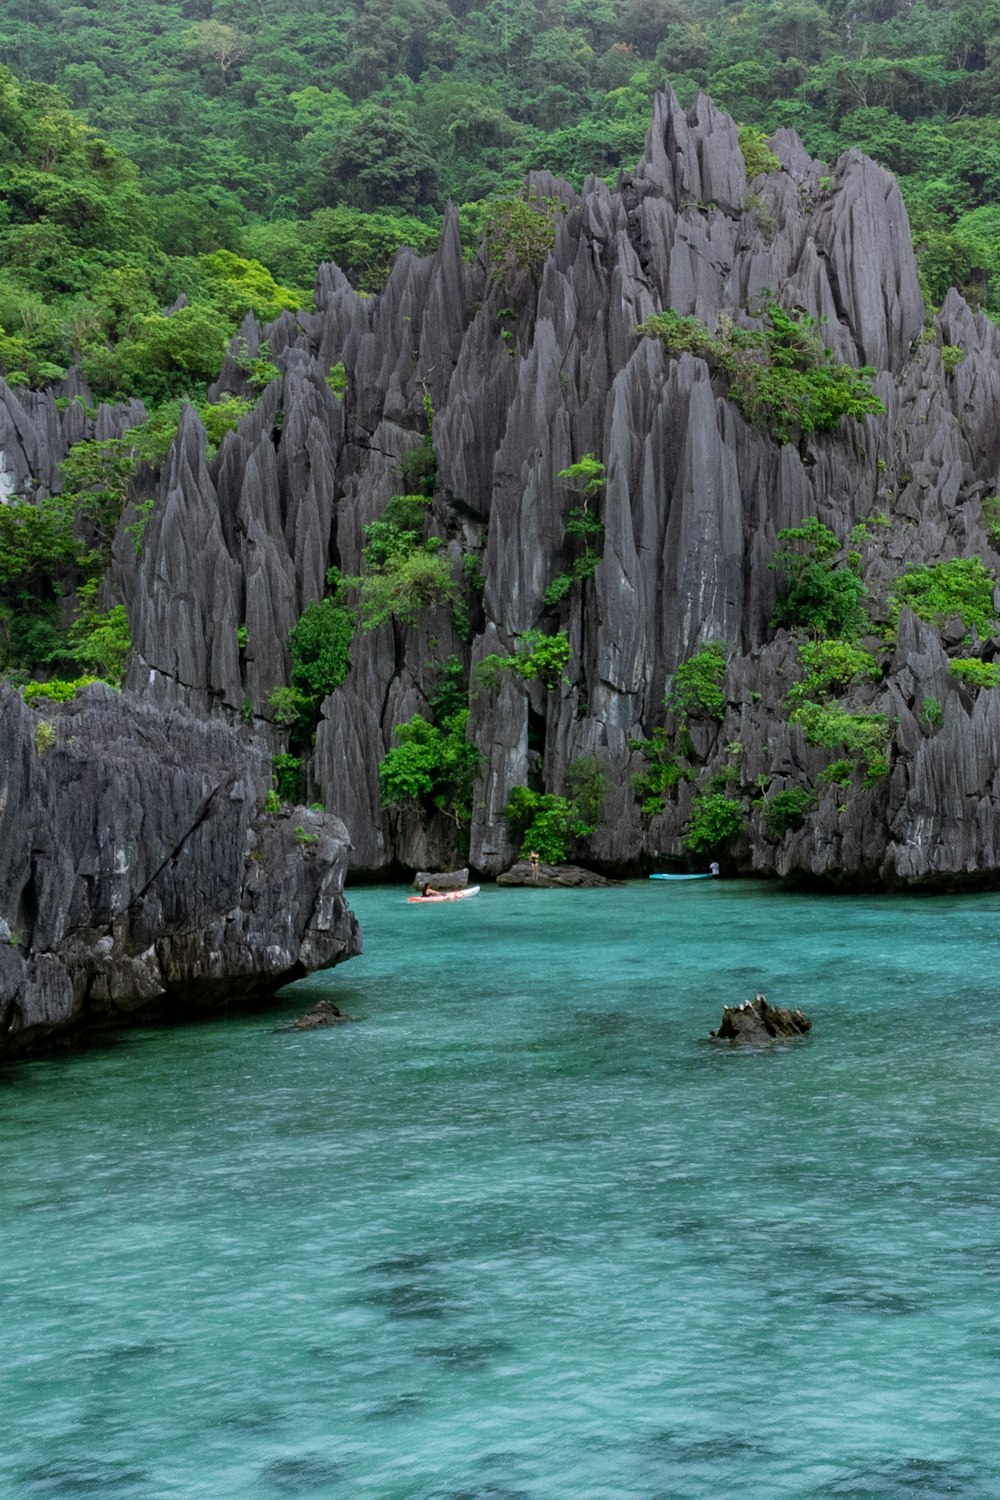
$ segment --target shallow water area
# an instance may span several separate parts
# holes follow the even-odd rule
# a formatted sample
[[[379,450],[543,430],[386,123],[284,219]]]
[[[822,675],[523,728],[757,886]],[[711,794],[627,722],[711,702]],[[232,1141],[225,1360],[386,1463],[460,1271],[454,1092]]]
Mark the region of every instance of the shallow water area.
[[[123,1034],[86,1053],[0,1070],[3,1380],[0,1494],[11,1499],[270,1500],[282,1496],[441,1500],[636,1500],[640,1497],[1000,1497],[1000,1436],[992,1420],[1000,1369],[1000,1179],[998,897],[803,897],[766,884],[651,881],[596,892],[492,888],[470,901],[408,907],[402,887],[350,891],[365,933],[364,957],[288,990],[271,1013]],[[759,991],[814,1018],[809,1038],[751,1053],[708,1043],[723,1006]],[[303,1034],[275,1030],[326,995],[357,1020]]]

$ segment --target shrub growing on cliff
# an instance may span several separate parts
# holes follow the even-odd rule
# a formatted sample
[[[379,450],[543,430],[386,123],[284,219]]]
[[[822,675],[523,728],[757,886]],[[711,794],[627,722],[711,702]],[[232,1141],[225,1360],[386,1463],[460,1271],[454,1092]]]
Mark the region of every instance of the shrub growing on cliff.
[[[315,707],[317,716],[323,699],[342,684],[349,670],[354,621],[351,614],[342,603],[339,587],[335,594],[309,605],[289,634],[288,645],[292,663],[291,685],[307,697]]]
[[[378,767],[383,805],[388,808],[421,802],[443,813],[461,827],[470,821],[472,792],[481,764],[480,752],[466,737],[468,711],[463,709],[437,725],[418,714],[410,721],[397,727],[395,733],[396,745],[388,751]]]
[[[593,832],[594,825],[584,820],[570,798],[521,787],[514,789],[504,811],[513,839],[518,842],[520,855],[525,858],[534,849],[544,863],[557,864],[567,860],[575,842]]]
[[[643,817],[651,818],[663,811],[664,799],[682,779],[693,780],[696,774],[692,767],[683,763],[676,751],[668,744],[665,729],[661,726],[655,729],[650,739],[629,739],[629,749],[641,753],[648,769],[632,775],[632,787]]]
[[[748,125],[740,125],[738,134],[739,146],[744,159],[746,174],[748,181],[759,175],[782,170],[782,160],[769,148],[764,131]]]
[[[983,688],[990,689],[1000,686],[1000,665],[976,658],[953,659],[950,668],[951,673],[961,681],[977,689]]]
[[[667,706],[679,713],[720,720],[724,717],[725,697],[722,686],[726,667],[726,654],[723,644],[716,642],[710,644],[678,666],[674,674],[672,688],[666,700]]]
[[[563,630],[550,635],[537,630],[524,632],[519,638],[516,652],[506,657],[493,653],[483,657],[477,665],[473,674],[473,693],[478,693],[496,686],[502,672],[508,671],[526,681],[539,680],[550,692],[563,680],[563,673],[572,653],[567,633]]]
[[[997,581],[977,556],[918,566],[907,570],[896,583],[891,600],[897,612],[900,605],[906,605],[923,620],[941,626],[949,617],[958,616],[968,630],[974,629],[982,637],[991,636],[997,623],[992,600]]]
[[[802,726],[807,743],[828,748],[843,747],[857,764],[864,766],[866,785],[888,774],[890,728],[886,715],[868,711],[850,711],[838,705],[805,701],[790,715],[790,722]]]
[[[775,839],[783,838],[788,831],[802,826],[807,812],[815,805],[815,795],[805,787],[796,787],[777,793],[764,802],[763,819],[768,833]]]
[[[491,204],[487,212],[485,227],[485,239],[490,261],[490,279],[495,282],[511,280],[518,271],[527,271],[537,282],[555,241],[556,216],[566,211],[559,199],[523,194],[501,196]]]
[[[804,677],[789,690],[786,701],[790,706],[808,699],[816,699],[842,691],[860,677],[878,678],[880,671],[876,658],[868,651],[848,641],[837,639],[806,642],[799,647],[800,662],[805,671]]]
[[[782,445],[834,429],[842,417],[860,418],[885,411],[870,385],[875,370],[836,363],[816,333],[815,320],[805,313],[795,314],[770,301],[760,314],[763,326],[758,329],[742,327],[723,319],[714,338],[696,318],[682,317],[670,310],[649,317],[635,329],[640,334],[658,338],[672,355],[689,352],[701,355],[728,380],[730,396],[749,423],[763,429]]]
[[[687,850],[694,853],[709,852],[720,848],[743,831],[747,820],[746,810],[741,802],[721,791],[713,791],[697,796],[693,799],[691,813],[685,830],[684,845]]]
[[[597,504],[606,479],[604,465],[588,452],[582,458],[558,473],[558,477],[567,481],[580,498],[580,504],[570,509],[565,528],[566,537],[576,548],[583,548],[575,558],[569,572],[560,574],[552,581],[543,594],[543,602],[550,606],[559,602],[570,590],[574,582],[585,580],[593,576],[601,560],[597,545],[604,532],[604,523],[590,507]]]
[[[773,623],[806,630],[818,637],[836,637],[846,641],[856,641],[870,626],[864,603],[867,591],[853,568],[832,561],[842,549],[834,533],[815,517],[810,517],[799,526],[778,531],[777,538],[783,545],[774,555],[768,567],[782,571],[784,587],[777,597]]]

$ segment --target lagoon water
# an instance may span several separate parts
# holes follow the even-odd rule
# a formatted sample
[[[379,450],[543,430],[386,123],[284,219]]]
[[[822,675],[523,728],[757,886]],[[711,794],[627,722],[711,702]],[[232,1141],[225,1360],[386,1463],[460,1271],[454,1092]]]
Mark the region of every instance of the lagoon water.
[[[635,884],[593,893],[488,889],[470,903],[407,907],[401,888],[351,892],[365,931],[366,956],[287,991],[272,1013],[125,1034],[84,1053],[0,1071],[0,1494],[8,1500],[341,1500],[695,1500],[725,1497],[1000,1497],[1000,966],[1000,896],[824,898],[747,883]],[[720,1049],[704,1040],[723,1006],[761,991],[814,1017],[809,1039],[758,1053]],[[358,1020],[309,1034],[274,1030],[327,994]]]

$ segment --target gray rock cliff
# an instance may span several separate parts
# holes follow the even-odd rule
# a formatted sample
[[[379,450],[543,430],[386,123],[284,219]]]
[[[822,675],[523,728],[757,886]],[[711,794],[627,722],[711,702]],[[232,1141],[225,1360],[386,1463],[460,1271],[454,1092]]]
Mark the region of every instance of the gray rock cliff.
[[[614,873],[680,854],[694,796],[721,781],[747,810],[746,831],[724,850],[729,869],[844,885],[971,884],[1000,880],[995,834],[1000,753],[1000,692],[961,684],[950,671],[958,640],[902,611],[894,648],[874,640],[882,675],[850,686],[844,705],[888,716],[888,775],[824,782],[837,749],[808,744],[785,699],[800,671],[795,640],[771,626],[778,580],[769,567],[779,531],[816,515],[845,543],[862,522],[857,561],[877,614],[903,569],[918,563],[975,555],[1000,568],[983,502],[1000,489],[1000,332],[952,292],[935,321],[924,310],[903,202],[892,176],[854,151],[829,168],[811,159],[790,130],[771,142],[782,166],[748,183],[734,123],[704,97],[685,113],[669,89],[657,99],[644,157],[613,191],[594,179],[580,193],[540,173],[532,187],[558,203],[554,243],[539,276],[494,277],[485,254],[463,261],[454,211],[432,256],[401,252],[380,296],[359,296],[335,266],[319,269],[314,312],[286,315],[263,331],[249,318],[240,335],[253,350],[265,334],[280,374],[209,463],[198,418],[189,412],[163,472],[140,564],[119,569],[136,647],[128,685],[165,709],[184,704],[203,720],[244,721],[275,751],[284,744],[269,698],[289,681],[288,631],[324,590],[328,567],[361,573],[366,529],[405,486],[401,465],[426,436],[425,396],[432,405],[436,480],[428,530],[439,536],[464,587],[462,610],[430,607],[415,621],[355,632],[348,677],[326,700],[307,769],[311,792],[351,828],[353,869],[368,874],[465,862],[453,825],[437,814],[382,809],[377,768],[400,724],[427,710],[443,660],[510,654],[521,632],[566,630],[573,651],[564,680],[551,690],[511,676],[470,699],[469,731],[484,760],[473,802],[468,862],[481,875],[502,872],[517,853],[502,815],[511,789],[526,782],[559,793],[576,758],[598,756],[608,782],[603,816],[579,856]],[[676,354],[634,330],[648,314],[670,307],[715,329],[757,326],[762,294],[813,316],[838,361],[870,366],[884,412],[785,444],[743,417],[720,371],[697,352]],[[653,816],[637,802],[632,779],[647,768],[634,742],[679,729],[663,703],[679,664],[713,640],[726,646],[722,718],[691,717],[688,769]],[[605,466],[599,567],[552,606],[542,596],[571,558],[564,530],[574,495],[557,473],[589,452]],[[814,798],[802,817],[776,833],[768,799],[800,787]],[[9,405],[8,465],[31,465],[31,425]],[[236,358],[228,358],[217,389],[244,390]],[[341,400],[326,379],[342,363],[348,383]],[[972,646],[988,662],[1000,648],[993,639]]]
[[[0,687],[0,1059],[138,1017],[166,1018],[268,994],[284,983],[360,952],[359,929],[341,894],[350,838],[337,818],[294,808],[279,816],[261,811],[270,768],[261,746],[244,742],[227,724],[203,722],[182,705],[168,709],[97,685],[61,708],[35,712],[15,691]]]

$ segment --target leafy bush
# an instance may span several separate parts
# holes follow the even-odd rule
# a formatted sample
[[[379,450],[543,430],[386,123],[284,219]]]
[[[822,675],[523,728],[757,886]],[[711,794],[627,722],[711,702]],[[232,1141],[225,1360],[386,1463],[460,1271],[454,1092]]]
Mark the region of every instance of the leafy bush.
[[[942,706],[936,697],[929,695],[924,697],[922,708],[922,716],[927,726],[932,729],[936,729],[942,726],[944,719]]]
[[[722,643],[710,644],[678,666],[674,674],[673,684],[666,701],[668,707],[679,713],[722,720],[725,709],[725,697],[722,686],[726,668],[726,653]]]
[[[326,378],[326,383],[338,400],[343,401],[348,389],[348,379],[345,366],[342,362],[337,362],[331,368]]]
[[[977,658],[954,659],[950,666],[951,673],[962,681],[977,689],[986,688],[995,688],[1000,685],[1000,665]]]
[[[845,787],[851,784],[855,768],[853,762],[847,759],[841,758],[829,763],[819,774],[817,778],[817,783],[834,785]]]
[[[990,637],[997,623],[992,600],[997,581],[977,556],[918,566],[907,570],[896,583],[892,598],[895,608],[905,605],[922,619],[939,627],[951,616],[958,616],[968,630],[974,629],[982,637]]]
[[[696,796],[693,801],[691,814],[685,830],[684,847],[694,853],[717,850],[744,830],[747,818],[745,808],[741,802],[720,791],[715,791]]]
[[[796,708],[790,717],[790,722],[801,725],[808,744],[830,748],[841,746],[851,754],[857,763],[864,765],[867,785],[889,772],[888,748],[890,733],[888,721],[885,714],[863,711],[851,712],[837,705],[806,701]]]
[[[846,640],[831,639],[804,643],[799,648],[799,658],[806,675],[788,691],[787,700],[789,706],[807,699],[814,699],[843,690],[859,677],[877,678],[880,674],[878,663],[870,652]]]
[[[306,696],[315,706],[317,720],[322,701],[345,681],[350,665],[350,652],[354,627],[353,615],[341,602],[339,589],[335,595],[310,604],[289,634],[288,647],[291,658],[291,686]]]
[[[874,369],[836,364],[815,333],[815,320],[805,313],[790,313],[772,301],[762,311],[763,328],[749,329],[724,321],[714,338],[696,318],[681,317],[671,310],[648,317],[635,331],[661,340],[671,354],[690,352],[702,355],[729,380],[729,394],[748,422],[766,431],[781,444],[833,430],[842,417],[860,418],[885,412],[871,385]]]
[[[72,701],[81,689],[100,679],[92,676],[82,676],[75,679],[51,679],[47,681],[31,681],[24,686],[23,695],[26,703],[33,706],[43,702],[58,703]]]
[[[406,625],[412,625],[425,609],[438,605],[454,605],[458,599],[458,590],[448,558],[433,546],[440,539],[433,539],[405,555],[397,555],[386,560],[379,570],[346,581],[349,587],[357,588],[360,598],[361,623],[364,629],[372,629],[387,623],[393,618]]]
[[[864,604],[866,592],[863,582],[850,567],[834,565],[832,559],[841,549],[832,531],[813,516],[800,526],[779,531],[776,539],[784,544],[774,556],[768,567],[781,570],[784,576],[784,587],[777,597],[773,624],[808,630],[818,637],[830,636],[851,642],[863,635],[870,626]]]
[[[667,309],[662,312],[650,315],[634,329],[637,335],[656,338],[662,342],[669,354],[676,356],[685,353],[707,356],[714,351],[714,342],[706,325],[695,317],[678,315],[673,309]]]
[[[781,159],[767,146],[765,132],[748,125],[741,125],[738,134],[739,146],[744,159],[746,174],[748,181],[759,175],[782,170]]]
[[[423,399],[423,408],[427,425],[427,429],[420,442],[405,453],[400,461],[400,469],[403,480],[409,490],[430,500],[434,494],[437,472],[437,460],[433,442],[433,408],[429,394],[425,392]]]
[[[595,545],[604,534],[604,522],[590,510],[591,502],[596,504],[605,482],[605,467],[590,452],[578,461],[558,473],[558,477],[567,480],[581,498],[581,504],[570,509],[565,528],[565,536],[575,545],[582,545],[582,552],[577,556],[568,572],[557,575],[543,593],[543,603],[548,606],[556,605],[570,590],[574,582],[583,581],[593,576],[601,561]]]
[[[314,704],[304,693],[290,686],[280,685],[271,692],[269,702],[275,724],[290,731],[292,744],[308,744],[315,727]]]
[[[42,754],[52,746],[55,741],[56,735],[55,726],[47,720],[43,720],[36,725],[34,740],[35,749],[38,754]]]
[[[564,791],[581,821],[592,827],[597,827],[602,815],[607,788],[607,771],[600,757],[592,753],[577,758],[568,765],[564,778]]]
[[[634,773],[630,781],[643,817],[654,817],[663,811],[664,798],[683,779],[694,779],[695,773],[692,768],[682,764],[677,754],[667,742],[665,729],[660,725],[649,739],[634,738],[628,741],[629,749],[642,754],[648,766],[647,771]]]
[[[473,788],[481,766],[480,752],[466,737],[468,712],[464,709],[453,714],[440,725],[433,724],[419,714],[407,723],[398,726],[395,732],[397,743],[380,762],[379,775],[383,806],[388,808],[414,803],[429,804],[462,826],[470,821]]]
[[[570,798],[519,787],[514,789],[504,811],[513,839],[518,842],[521,856],[526,857],[534,849],[544,863],[557,864],[567,860],[575,842],[593,832],[593,825],[585,820]]]
[[[805,787],[796,787],[777,793],[764,801],[763,818],[768,833],[775,839],[781,839],[788,831],[802,826],[807,812],[815,805],[815,795]]]
[[[67,638],[67,655],[81,667],[113,686],[119,686],[123,678],[132,642],[125,605],[116,605],[105,611],[99,610],[94,602],[97,590],[96,579],[80,586],[77,597],[77,610]]]
[[[518,271],[526,271],[537,282],[555,241],[556,215],[565,212],[564,206],[556,199],[523,194],[500,197],[491,204],[487,212],[485,227],[485,241],[490,260],[490,278],[495,282],[511,280]]]
[[[304,791],[303,764],[302,758],[287,753],[272,757],[272,773],[274,788],[279,799],[295,803],[300,802]]]

